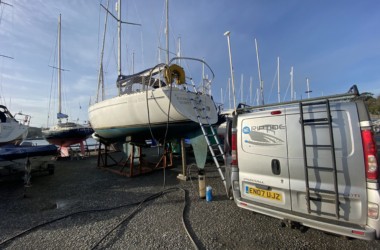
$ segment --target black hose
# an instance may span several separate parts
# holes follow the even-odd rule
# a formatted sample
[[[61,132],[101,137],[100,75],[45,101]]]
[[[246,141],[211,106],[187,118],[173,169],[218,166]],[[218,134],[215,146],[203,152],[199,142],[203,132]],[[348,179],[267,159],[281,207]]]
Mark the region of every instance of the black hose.
[[[186,194],[186,190],[181,188],[169,188],[149,196],[141,201],[122,205],[109,208],[98,209],[86,210],[76,212],[68,214],[46,222],[40,224],[25,230],[18,234],[1,242],[0,247],[4,247],[11,242],[25,235],[42,227],[53,223],[76,215],[88,213],[101,212],[109,211],[118,209],[130,206],[138,205],[132,212],[112,229],[99,240],[91,249],[96,249],[102,241],[125,222],[129,219],[133,217],[142,207],[143,203],[153,200],[167,193],[179,190],[183,190],[185,195],[184,199],[184,203],[182,215],[182,220],[183,226],[185,230],[195,249],[198,249],[198,247],[189,231],[185,221],[185,212],[187,205]]]

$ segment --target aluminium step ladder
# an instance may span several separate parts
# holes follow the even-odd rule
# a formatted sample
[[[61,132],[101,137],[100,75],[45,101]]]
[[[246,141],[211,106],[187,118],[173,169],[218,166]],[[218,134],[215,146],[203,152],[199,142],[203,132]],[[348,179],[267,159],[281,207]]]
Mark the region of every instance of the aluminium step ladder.
[[[202,101],[202,93],[196,90],[194,83],[193,86],[196,94],[195,98],[190,97],[190,100],[193,104],[193,108],[197,116],[197,119],[200,126],[211,154],[214,162],[221,177],[224,186],[226,191],[228,197],[228,192],[225,178],[220,165],[219,160],[225,162],[226,162],[226,157],[223,149],[216,132],[214,128],[210,122],[206,109]],[[206,121],[206,124],[201,120]]]
[[[330,104],[328,99],[321,100],[310,102],[299,102],[301,130],[305,173],[306,195],[307,209],[309,214],[312,212],[311,209],[310,201],[314,201],[334,203],[335,207],[335,213],[328,213],[328,215],[335,216],[339,220],[339,205],[340,207],[337,176],[337,172],[335,150]],[[330,150],[332,166],[327,166],[309,165],[307,148],[326,149]],[[314,173],[323,172],[332,173],[333,190],[325,190],[318,188],[310,188],[310,171],[314,171]],[[323,131],[328,131],[329,143],[324,145],[320,144],[306,144],[305,126],[318,127]],[[305,119],[305,108],[313,106],[325,107],[324,114],[325,112],[327,117],[311,119],[313,118]],[[334,200],[321,199],[321,194],[334,195]],[[312,211],[315,212],[322,212],[320,211]]]

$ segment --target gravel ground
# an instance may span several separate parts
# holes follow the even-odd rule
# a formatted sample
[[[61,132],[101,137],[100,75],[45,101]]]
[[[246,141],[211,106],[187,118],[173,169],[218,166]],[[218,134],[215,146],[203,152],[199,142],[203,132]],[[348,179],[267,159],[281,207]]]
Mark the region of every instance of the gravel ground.
[[[189,162],[191,180],[185,182],[177,179],[180,168],[180,160],[175,158],[175,167],[164,171],[160,170],[141,176],[130,178],[97,168],[97,158],[93,156],[83,160],[61,161],[56,162],[55,174],[51,176],[45,175],[32,176],[32,186],[25,191],[20,180],[0,182],[0,243],[34,226],[80,211],[89,211],[69,216],[37,228],[6,243],[0,245],[0,249],[93,249],[182,249],[193,249],[194,247],[183,226],[182,217],[185,200],[187,205],[184,211],[184,218],[190,234],[200,249],[380,249],[380,241],[367,241],[352,239],[330,235],[314,229],[303,231],[280,226],[280,220],[239,208],[225,196],[224,188],[214,165],[210,163],[206,165],[206,182],[213,187],[213,202],[207,202],[203,199],[199,199],[196,166]],[[142,204],[139,209],[136,203],[164,189],[170,189],[163,195]],[[121,208],[99,211],[90,211],[117,207]],[[118,224],[120,226],[111,232]]]

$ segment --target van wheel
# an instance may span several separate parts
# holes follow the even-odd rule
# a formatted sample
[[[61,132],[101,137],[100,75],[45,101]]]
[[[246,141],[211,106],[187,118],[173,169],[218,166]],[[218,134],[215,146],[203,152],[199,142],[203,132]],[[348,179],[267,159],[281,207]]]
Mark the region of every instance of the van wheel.
[[[306,233],[307,232],[309,228],[307,226],[301,225],[300,224],[299,229],[301,233]]]
[[[355,239],[354,238],[347,236],[342,236],[342,238],[348,241],[351,240]]]

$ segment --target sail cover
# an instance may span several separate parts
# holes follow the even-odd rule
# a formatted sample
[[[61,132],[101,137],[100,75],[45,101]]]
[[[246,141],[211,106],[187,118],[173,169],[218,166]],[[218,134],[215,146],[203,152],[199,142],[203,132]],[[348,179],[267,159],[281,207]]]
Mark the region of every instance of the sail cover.
[[[61,113],[57,113],[57,119],[61,119],[68,118],[68,115]]]

